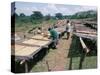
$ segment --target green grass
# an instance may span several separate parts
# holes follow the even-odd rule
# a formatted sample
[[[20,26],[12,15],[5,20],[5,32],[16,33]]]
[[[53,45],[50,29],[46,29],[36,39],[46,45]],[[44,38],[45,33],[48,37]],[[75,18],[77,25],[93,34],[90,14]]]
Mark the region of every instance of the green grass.
[[[82,69],[92,69],[97,68],[97,57],[96,56],[92,56],[90,57],[86,57],[85,60],[84,60],[82,65]],[[76,58],[72,58],[72,70],[78,70],[79,69],[80,57],[74,57]]]
[[[20,32],[24,32],[28,30],[28,29],[33,27],[32,23],[15,23],[15,31]]]
[[[31,72],[46,72],[47,70],[47,68],[45,62],[40,63],[42,62],[41,61],[39,62],[32,68]]]
[[[77,37],[73,37],[72,44],[70,48],[69,55],[66,59],[66,61],[67,61],[65,70],[69,70],[69,68],[71,67],[70,71],[71,70],[80,70],[79,67],[80,67],[79,63],[80,64],[81,55],[82,53],[82,49],[80,48],[80,44],[79,46],[77,45],[81,43],[79,43],[79,39]],[[97,56],[86,56],[82,64],[82,66],[81,71],[83,69],[92,69],[97,68]],[[42,60],[42,63],[41,61],[36,64],[32,69],[31,71],[34,72],[46,72],[47,71],[47,67],[45,61],[46,60]],[[47,54],[46,58],[50,60],[51,59],[53,59],[51,57],[55,54],[55,50],[50,49],[49,56]]]
[[[32,29],[32,28],[41,27],[43,25],[44,25],[48,24],[52,25],[57,21],[52,19],[51,20],[41,22],[42,23],[36,23],[36,24],[29,22],[26,23],[22,22],[17,22],[16,20],[15,27],[15,31],[18,32],[25,32]],[[44,22],[45,22],[47,23],[45,24]]]
[[[49,51],[49,56],[48,54],[44,57],[42,61],[37,62],[37,64],[32,68],[31,72],[48,72],[47,63],[46,65],[46,60],[48,60],[53,59],[50,57],[54,56],[55,52],[55,50],[51,49]],[[50,64],[49,63],[49,65],[50,65]]]
[[[81,45],[79,41],[79,38],[75,36],[73,36],[72,43],[70,47],[69,53],[68,57],[70,61],[69,62],[69,66],[67,62],[67,66],[65,66],[70,68],[68,69],[75,70],[79,69],[79,67],[81,66],[79,64],[81,63],[82,65],[82,67],[80,69],[88,69],[97,68],[97,58],[96,53],[95,51],[93,55],[93,52],[91,56],[90,54],[86,55],[85,59],[84,57],[82,56],[84,56],[83,51],[81,47]],[[81,61],[80,63],[80,60],[82,57],[84,59],[82,63]],[[90,53],[91,53],[91,52],[90,51]]]
[[[48,23],[52,24],[56,22],[56,20],[51,19],[47,21],[49,22]]]
[[[97,68],[97,56],[92,56],[90,57],[86,57],[83,63],[83,69],[88,69]]]

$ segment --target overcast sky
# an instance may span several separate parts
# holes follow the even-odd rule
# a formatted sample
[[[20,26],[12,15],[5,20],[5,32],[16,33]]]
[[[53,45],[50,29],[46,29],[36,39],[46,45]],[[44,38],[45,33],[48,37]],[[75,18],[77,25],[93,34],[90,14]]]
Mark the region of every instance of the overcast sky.
[[[71,15],[77,12],[82,11],[92,10],[96,10],[98,9],[94,6],[87,6],[75,5],[71,5],[63,4],[65,5],[61,4],[54,4],[42,3],[38,3],[24,2],[16,2],[15,7],[16,7],[16,11],[14,11],[18,14],[23,13],[26,15],[31,15],[32,13],[32,11],[42,11],[40,12],[44,15],[50,14],[51,15],[55,15],[55,13],[62,13],[64,15]]]

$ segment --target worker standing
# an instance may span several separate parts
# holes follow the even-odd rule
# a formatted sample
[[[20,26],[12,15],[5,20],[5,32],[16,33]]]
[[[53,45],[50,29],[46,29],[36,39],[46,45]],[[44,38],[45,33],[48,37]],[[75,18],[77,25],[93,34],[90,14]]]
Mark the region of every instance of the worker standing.
[[[68,40],[71,34],[72,30],[72,28],[73,28],[71,23],[68,19],[67,22],[66,28],[67,36],[67,40]]]

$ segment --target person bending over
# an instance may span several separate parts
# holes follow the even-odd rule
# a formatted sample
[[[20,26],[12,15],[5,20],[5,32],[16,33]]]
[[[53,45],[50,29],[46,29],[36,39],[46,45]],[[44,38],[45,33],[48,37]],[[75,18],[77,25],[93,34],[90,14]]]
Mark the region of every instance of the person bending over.
[[[56,48],[58,47],[56,47],[58,43],[58,40],[59,36],[57,32],[54,28],[49,28],[48,30],[50,33],[50,37],[53,41],[53,48],[57,49]]]

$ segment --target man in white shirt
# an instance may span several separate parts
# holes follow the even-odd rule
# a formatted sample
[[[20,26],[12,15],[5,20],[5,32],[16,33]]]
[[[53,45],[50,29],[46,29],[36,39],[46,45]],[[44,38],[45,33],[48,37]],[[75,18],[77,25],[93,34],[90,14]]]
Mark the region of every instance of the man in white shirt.
[[[70,35],[70,34],[72,31],[72,26],[70,22],[69,21],[68,19],[67,21],[66,29],[67,35],[67,41],[69,39]]]

